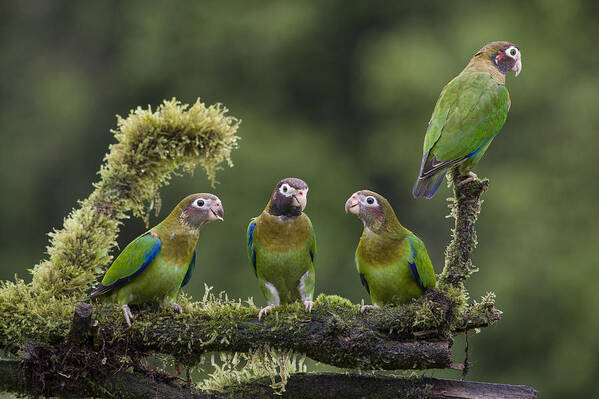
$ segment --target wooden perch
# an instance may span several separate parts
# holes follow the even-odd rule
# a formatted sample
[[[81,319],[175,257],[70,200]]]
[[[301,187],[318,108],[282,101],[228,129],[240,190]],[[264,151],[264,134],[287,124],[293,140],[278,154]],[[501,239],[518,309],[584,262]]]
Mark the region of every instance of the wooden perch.
[[[418,377],[404,378],[380,375],[344,374],[327,373],[319,374],[309,374],[299,373],[292,376],[287,383],[285,392],[278,397],[293,399],[328,399],[332,398],[357,399],[368,397],[380,399],[419,398],[440,399],[531,399],[536,397],[536,391],[532,388],[525,386],[520,386],[451,380],[426,377]],[[265,381],[259,380],[236,389],[226,392],[227,396],[219,396],[236,399],[243,399],[253,397],[276,397]]]
[[[237,386],[226,388],[221,392],[195,390],[188,387],[179,379],[157,374],[150,375],[136,371],[129,372],[122,370],[115,373],[102,373],[100,369],[96,374],[101,375],[102,379],[95,381],[85,378],[70,382],[70,376],[58,373],[48,374],[45,378],[42,385],[29,374],[24,373],[18,361],[0,361],[0,389],[21,392],[34,396],[43,393],[48,396],[55,396],[63,398],[79,398],[84,397],[134,399],[138,398],[193,399],[237,399],[260,398],[315,399],[360,399],[366,397],[375,397],[379,399],[419,398],[442,399],[531,399],[536,397],[536,391],[531,387],[440,379],[425,377],[404,378],[380,375],[344,374],[327,373],[317,374],[296,373],[290,377],[282,394],[274,391],[270,386],[270,380],[265,378]]]

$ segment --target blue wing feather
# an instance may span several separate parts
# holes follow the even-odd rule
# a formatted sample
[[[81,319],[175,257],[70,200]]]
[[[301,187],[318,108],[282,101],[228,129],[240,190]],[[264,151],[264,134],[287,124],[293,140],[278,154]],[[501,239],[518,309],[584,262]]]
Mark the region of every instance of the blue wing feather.
[[[255,220],[253,218],[248,226],[247,235],[247,245],[248,257],[253,267],[254,271],[254,272],[257,276],[256,263],[256,254],[254,250],[253,243],[254,238],[253,237],[253,233],[256,226]]]
[[[415,248],[410,242],[410,246],[412,254],[412,259],[415,261],[409,262],[409,264],[410,270],[414,279],[420,288],[421,287],[424,291],[424,286],[420,276],[418,270],[417,266],[415,262],[417,258],[417,254]]]
[[[193,256],[189,265],[185,276],[181,284],[181,287],[185,286],[189,281],[190,280],[195,267],[196,259],[196,250],[194,247],[194,251]]]
[[[424,291],[425,287],[423,285],[423,284],[420,277],[415,263],[413,262],[409,262],[410,269],[413,277],[416,282],[420,288],[421,287]]]

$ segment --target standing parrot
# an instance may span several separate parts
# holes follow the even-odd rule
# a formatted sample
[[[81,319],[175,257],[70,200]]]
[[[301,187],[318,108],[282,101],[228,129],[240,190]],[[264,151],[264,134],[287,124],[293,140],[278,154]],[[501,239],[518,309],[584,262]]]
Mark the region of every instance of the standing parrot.
[[[435,273],[424,244],[418,237],[400,224],[391,206],[383,196],[368,190],[363,190],[354,193],[345,203],[345,210],[358,216],[364,224],[364,229],[357,248],[355,256],[356,265],[363,285],[369,294],[375,307],[392,303],[403,304],[423,294],[426,288],[434,287],[436,283]],[[362,312],[373,307],[366,305],[361,308]]]
[[[114,261],[105,274],[99,286],[91,293],[90,298],[100,297],[100,300],[120,304],[122,307],[126,321],[130,327],[133,316],[128,304],[140,304],[157,301],[169,304],[182,314],[182,308],[175,302],[180,288],[187,284],[191,277],[196,261],[196,248],[200,227],[205,223],[216,220],[223,221],[224,212],[221,201],[216,195],[204,193],[190,195],[183,199],[163,221],[128,244]]]
[[[277,183],[270,199],[262,213],[250,221],[247,231],[247,245],[248,257],[268,305],[260,310],[259,319],[274,307],[281,304],[300,300],[304,302],[307,311],[312,311],[315,282],[314,260],[316,247],[314,231],[309,217],[303,213],[307,202],[308,185],[302,180],[297,178],[286,178]]]
[[[506,75],[510,70],[515,71],[516,77],[522,69],[521,54],[517,46],[508,42],[493,42],[486,45],[476,53],[462,72],[444,87],[437,102],[427,128],[423,149],[423,156],[419,174],[413,189],[413,196],[430,198],[435,194],[449,167],[459,166],[459,173],[467,178],[456,184],[462,185],[477,178],[470,170],[483,156],[490,144],[505,122],[510,106],[509,94],[505,84]]]

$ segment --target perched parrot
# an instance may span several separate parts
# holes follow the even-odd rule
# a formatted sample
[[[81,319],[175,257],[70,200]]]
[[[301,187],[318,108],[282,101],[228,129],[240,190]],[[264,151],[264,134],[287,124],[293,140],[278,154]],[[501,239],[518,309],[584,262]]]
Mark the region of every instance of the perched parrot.
[[[390,303],[403,304],[423,294],[426,288],[434,287],[436,283],[435,273],[424,244],[418,237],[400,224],[391,206],[383,196],[368,190],[363,190],[354,193],[345,203],[345,210],[358,216],[364,224],[364,229],[357,248],[355,256],[356,265],[363,285],[369,294],[375,307]],[[365,305],[361,308],[361,312],[374,306]]]
[[[505,85],[506,75],[510,70],[515,71],[516,77],[522,69],[521,54],[517,46],[508,42],[493,42],[484,46],[470,61],[463,71],[443,88],[428,125],[424,141],[422,161],[419,174],[413,189],[414,198],[423,197],[430,198],[435,194],[449,167],[459,166],[459,173],[466,178],[456,183],[461,186],[477,177],[470,169],[480,160],[506,120],[510,105],[509,93]]]
[[[316,249],[314,230],[309,217],[303,213],[307,202],[308,185],[302,180],[297,178],[287,178],[278,182],[267,205],[261,214],[250,221],[247,231],[247,245],[248,257],[268,305],[260,310],[259,319],[274,307],[287,303],[300,300],[304,302],[306,310],[311,311],[315,282],[314,260]]]
[[[172,306],[182,314],[182,308],[175,302],[180,288],[187,284],[191,277],[196,261],[196,247],[201,226],[209,221],[223,220],[224,213],[221,201],[216,195],[204,193],[190,195],[183,199],[163,221],[128,244],[115,260],[106,272],[99,286],[91,293],[90,298],[100,297],[102,301],[116,303],[122,306],[126,322],[130,327],[133,316],[128,305],[152,302],[161,302]]]

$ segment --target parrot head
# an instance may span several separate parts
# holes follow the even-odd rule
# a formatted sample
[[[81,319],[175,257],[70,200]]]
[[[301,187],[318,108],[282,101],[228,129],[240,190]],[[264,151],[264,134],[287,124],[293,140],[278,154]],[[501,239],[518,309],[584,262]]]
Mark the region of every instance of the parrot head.
[[[205,223],[217,220],[219,221],[223,221],[224,211],[222,203],[218,197],[212,194],[206,193],[199,193],[190,195],[183,199],[177,206],[173,212],[173,214],[177,215],[180,221],[193,229],[198,229]]]
[[[509,70],[514,71],[516,76],[518,76],[522,68],[521,54],[520,51],[516,45],[512,43],[503,41],[489,43],[476,53],[472,60],[484,60],[485,62],[489,62],[502,73],[506,75]]]
[[[363,222],[365,227],[376,233],[380,233],[384,231],[393,232],[402,227],[401,226],[391,206],[385,198],[379,194],[369,190],[362,190],[354,193],[349,197],[345,204],[345,209],[346,213],[353,213]]]
[[[267,207],[270,214],[274,216],[287,216],[291,217],[300,215],[305,208],[307,203],[308,185],[302,180],[298,178],[285,178],[277,183],[274,190]]]

